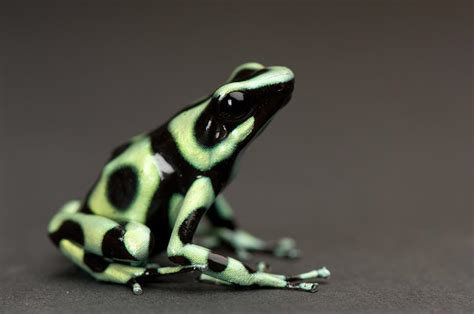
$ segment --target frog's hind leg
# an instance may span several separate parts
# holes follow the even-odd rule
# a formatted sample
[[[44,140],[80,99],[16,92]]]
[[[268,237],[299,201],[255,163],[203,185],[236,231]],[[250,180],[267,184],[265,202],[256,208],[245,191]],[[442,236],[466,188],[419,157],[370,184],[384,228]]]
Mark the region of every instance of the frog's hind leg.
[[[120,222],[101,216],[79,212],[80,202],[76,201],[71,201],[65,205],[53,218],[48,227],[49,236],[54,243],[59,247],[61,241],[65,239],[72,241],[84,247],[85,251],[110,259],[129,262],[135,264],[140,264],[147,260],[150,251],[153,245],[153,236],[149,228],[141,223],[133,222]]]
[[[129,285],[131,287],[134,294],[141,294],[143,291],[140,283],[154,280],[158,277],[173,274],[183,273],[198,270],[204,270],[204,267],[200,267],[195,265],[187,266],[155,267],[148,267],[134,266],[116,262],[110,261],[100,256],[85,251],[84,248],[70,240],[62,239],[59,246],[63,254],[69,258],[72,262],[87,272],[97,280]]]
[[[187,266],[159,267],[154,264],[147,264],[148,254],[152,250],[153,242],[152,234],[147,226],[134,222],[119,223],[108,218],[79,212],[80,202],[73,201],[68,203],[53,217],[48,228],[50,238],[71,261],[98,280],[131,285],[135,294],[140,294],[142,290],[140,284],[142,282],[154,280],[158,277],[197,270],[202,270],[199,265]]]
[[[206,215],[212,226],[211,231],[205,239],[205,244],[215,248],[222,245],[234,250],[238,257],[245,260],[250,258],[250,252],[259,252],[273,255],[277,257],[288,258],[295,258],[299,257],[299,251],[296,247],[295,241],[289,238],[282,238],[277,241],[271,242],[267,242],[239,228],[234,218],[232,208],[223,195],[217,196],[214,202],[209,209]]]

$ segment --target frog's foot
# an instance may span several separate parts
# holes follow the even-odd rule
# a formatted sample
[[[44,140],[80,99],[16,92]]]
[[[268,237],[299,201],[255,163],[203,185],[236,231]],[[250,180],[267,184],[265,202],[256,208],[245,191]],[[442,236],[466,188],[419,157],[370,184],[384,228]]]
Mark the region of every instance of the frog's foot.
[[[306,282],[306,281],[315,279],[320,278],[325,279],[329,278],[330,274],[329,270],[325,267],[317,269],[307,272],[295,275],[289,276],[284,275],[270,274],[263,272],[261,273],[273,276],[286,282],[286,288],[291,289],[304,291],[311,292],[317,292],[319,284],[315,282]]]
[[[153,281],[162,276],[188,272],[198,270],[202,271],[206,269],[206,265],[188,265],[164,267],[148,262],[148,254],[152,247],[153,242],[151,232],[147,226],[134,222],[119,223],[104,217],[81,213],[77,212],[80,206],[79,202],[74,201],[69,203],[54,217],[49,226],[49,235],[65,256],[69,258],[72,262],[87,272],[97,280],[130,285],[136,295],[142,293],[141,283],[149,281]]]
[[[87,252],[79,245],[69,240],[62,240],[60,243],[60,248],[64,254],[72,260],[78,266],[86,271],[97,280],[129,285],[132,289],[133,293],[138,295],[144,293],[141,284],[148,282],[156,281],[160,277],[168,275],[185,273],[195,271],[206,271],[206,265],[169,266],[167,267],[156,267],[156,264],[149,264],[145,267],[128,265],[121,262],[111,262],[100,256]]]
[[[299,291],[313,292],[311,293],[317,292],[319,284],[317,283],[309,283],[305,282],[299,283],[291,282],[287,282],[285,286],[283,287],[292,290],[301,290]],[[213,277],[204,273],[203,273],[199,276],[198,280],[205,283],[213,283],[211,284],[221,285],[225,286],[234,285],[233,283]]]
[[[319,278],[326,279],[330,276],[329,270],[325,267],[296,275],[288,276],[270,273],[266,272],[269,266],[261,262],[257,265],[257,269],[255,273],[250,276],[258,280],[255,280],[257,286],[268,286],[276,288],[284,288],[292,290],[299,290],[313,293],[318,291],[319,284],[315,282],[306,282],[306,281]],[[233,285],[237,286],[232,281],[228,281],[214,277],[205,273],[201,273],[197,280],[202,282],[228,286]]]
[[[273,243],[267,242],[256,237],[243,230],[232,230],[218,227],[214,235],[219,238],[222,243],[234,250],[239,259],[246,260],[250,259],[251,255],[251,252],[258,252],[270,254],[280,258],[289,258],[291,259],[298,258],[300,254],[299,250],[296,248],[296,244],[294,240],[290,238],[283,238]],[[218,243],[215,238],[213,242]]]
[[[292,259],[297,258],[300,256],[300,252],[296,247],[296,243],[293,239],[289,238],[283,238],[279,240],[273,246],[269,246],[269,250],[270,249],[272,254],[277,257],[290,258]]]
[[[206,269],[204,265],[190,265],[188,266],[175,266],[154,268],[142,268],[142,272],[140,275],[136,275],[129,279],[126,283],[132,288],[132,292],[136,295],[139,295],[143,293],[143,290],[141,285],[142,283],[156,281],[160,277],[167,275],[185,273],[193,271],[203,271]],[[113,277],[111,281],[115,282]]]

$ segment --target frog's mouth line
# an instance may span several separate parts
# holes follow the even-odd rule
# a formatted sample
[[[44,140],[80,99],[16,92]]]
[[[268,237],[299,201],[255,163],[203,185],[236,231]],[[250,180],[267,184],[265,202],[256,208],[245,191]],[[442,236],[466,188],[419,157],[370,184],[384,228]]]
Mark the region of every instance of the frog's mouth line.
[[[256,132],[254,136],[254,137],[258,137],[267,127],[270,123],[278,111],[280,110],[288,104],[290,100],[292,95],[290,93],[288,96],[287,95],[281,104],[281,105],[276,108],[270,115],[267,119],[259,128]]]

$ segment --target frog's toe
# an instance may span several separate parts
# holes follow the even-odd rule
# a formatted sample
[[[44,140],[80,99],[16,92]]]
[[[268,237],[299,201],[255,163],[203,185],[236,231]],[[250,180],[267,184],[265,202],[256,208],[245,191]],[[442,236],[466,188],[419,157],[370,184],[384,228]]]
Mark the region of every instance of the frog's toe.
[[[240,249],[236,249],[236,251],[235,251],[238,258],[242,260],[246,260],[247,261],[251,259],[252,255],[248,250],[239,248]]]
[[[325,279],[329,278],[331,274],[329,270],[325,267],[323,267],[317,270],[318,274],[318,277],[321,278]]]
[[[306,282],[300,283],[294,283],[290,282],[286,285],[288,289],[292,289],[309,292],[314,293],[318,291],[319,284],[317,283],[304,283]]]
[[[278,241],[273,250],[273,254],[277,257],[288,258],[298,258],[300,255],[300,251],[296,247],[296,243],[293,239],[289,238],[283,238]]]
[[[138,282],[134,282],[132,285],[132,290],[133,294],[137,295],[141,295],[143,292],[143,290],[141,286]]]
[[[263,261],[261,261],[257,263],[257,271],[260,272],[268,272],[270,269],[271,268],[270,265]]]
[[[325,279],[329,278],[331,274],[329,270],[325,267],[321,267],[321,268],[310,271],[305,273],[301,273],[301,274],[291,276],[287,276],[286,279],[287,280],[291,282],[298,281],[309,280],[318,278]]]

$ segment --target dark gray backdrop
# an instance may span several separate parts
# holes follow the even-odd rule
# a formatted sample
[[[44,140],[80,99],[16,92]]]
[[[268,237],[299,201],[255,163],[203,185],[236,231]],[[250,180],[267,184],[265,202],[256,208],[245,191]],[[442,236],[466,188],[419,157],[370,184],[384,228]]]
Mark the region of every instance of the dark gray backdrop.
[[[273,2],[195,3],[164,5],[148,2],[113,2],[64,4],[40,1],[29,3],[1,3],[2,54],[1,159],[0,312],[46,312],[63,310],[113,312],[137,311],[154,312],[322,311],[327,312],[467,312],[473,310],[472,151],[472,7],[470,2],[364,1]],[[334,272],[331,280],[317,294],[270,290],[240,291],[195,283],[192,275],[145,287],[144,294],[138,297],[122,286],[97,283],[78,271],[56,251],[46,237],[47,221],[66,200],[82,196],[95,178],[111,148],[134,134],[154,128],[183,106],[217,88],[235,66],[249,60],[292,67],[297,81],[294,98],[246,153],[240,175],[227,191],[243,227],[269,240],[283,235],[295,237],[304,255],[296,263],[268,259],[276,272],[294,273],[325,264]]]

